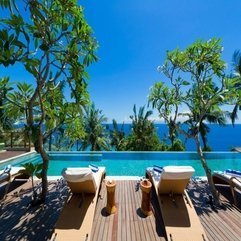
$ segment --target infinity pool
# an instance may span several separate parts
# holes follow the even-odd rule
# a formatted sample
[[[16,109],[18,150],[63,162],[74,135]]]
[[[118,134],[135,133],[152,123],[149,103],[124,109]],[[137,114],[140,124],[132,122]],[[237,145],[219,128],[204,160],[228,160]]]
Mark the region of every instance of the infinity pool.
[[[195,176],[205,176],[205,173],[201,165],[201,163],[196,153],[192,152],[95,152],[91,153],[87,152],[49,152],[50,160],[48,174],[50,176],[60,176],[63,168],[68,167],[86,167],[90,164],[106,167],[107,175],[116,176],[144,176],[146,168],[155,165],[163,166],[170,165],[191,165],[195,170]],[[241,153],[229,152],[214,152],[210,153],[206,153],[205,156],[209,166],[212,171],[217,170],[224,171],[222,170],[230,169],[241,170]],[[36,163],[41,161],[40,155],[33,153],[16,159],[11,160],[10,163],[0,164],[0,170],[6,165],[9,164],[16,166],[21,166],[23,163],[30,162]]]

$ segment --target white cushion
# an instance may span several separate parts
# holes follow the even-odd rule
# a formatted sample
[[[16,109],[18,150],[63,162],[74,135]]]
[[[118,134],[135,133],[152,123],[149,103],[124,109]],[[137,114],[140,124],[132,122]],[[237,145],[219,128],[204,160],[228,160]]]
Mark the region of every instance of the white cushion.
[[[174,180],[183,179],[189,179],[195,171],[192,166],[166,166],[164,167],[163,168],[163,172],[161,174],[161,179],[170,179]]]
[[[94,179],[93,174],[90,168],[64,168],[62,172],[62,176],[64,177],[66,181],[71,182],[81,182],[89,180],[93,180]]]

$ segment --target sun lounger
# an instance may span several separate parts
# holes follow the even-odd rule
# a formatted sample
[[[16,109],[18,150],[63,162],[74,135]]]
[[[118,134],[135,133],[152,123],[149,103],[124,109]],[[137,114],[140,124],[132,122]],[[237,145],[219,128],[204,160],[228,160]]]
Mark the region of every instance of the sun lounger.
[[[7,166],[5,169],[0,171],[0,183],[11,181],[13,179],[17,176],[21,174],[21,172],[20,171],[24,169],[23,167],[19,167]]]
[[[95,193],[97,188],[95,179],[91,169],[89,168],[67,168],[62,171],[62,175],[67,182],[73,194],[81,193]]]
[[[191,177],[194,172],[194,168],[187,166],[167,166],[162,168],[157,169],[157,167],[147,169],[147,175],[153,184],[155,191],[157,195],[160,207],[168,241],[204,241],[208,240],[206,236],[203,228],[197,215],[194,207],[185,189]]]
[[[228,185],[230,188],[233,198],[235,204],[237,205],[238,202],[236,197],[235,190],[236,189],[240,191],[241,191],[241,173],[240,171],[232,170],[227,170],[223,172],[214,172],[213,176],[213,181],[215,184],[219,184]]]
[[[22,175],[21,170],[25,169],[22,167],[14,167],[10,165],[8,165],[5,169],[0,171],[0,184],[5,184],[6,182],[6,185],[3,197],[1,201],[5,200],[6,197],[11,183],[16,177]]]
[[[91,239],[91,232],[94,214],[101,182],[105,174],[105,167],[99,167],[97,172],[91,172],[91,169],[87,168],[71,168],[67,169],[62,173],[67,182],[71,190],[72,194],[68,199],[64,205],[63,209],[57,222],[51,240],[58,240],[56,241],[65,240],[69,240],[73,241],[77,240],[90,241]]]

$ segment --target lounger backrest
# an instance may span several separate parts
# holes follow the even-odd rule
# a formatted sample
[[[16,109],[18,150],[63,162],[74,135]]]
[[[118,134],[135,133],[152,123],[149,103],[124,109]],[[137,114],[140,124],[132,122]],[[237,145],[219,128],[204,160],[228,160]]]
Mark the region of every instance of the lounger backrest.
[[[97,188],[94,176],[90,168],[67,168],[62,171],[62,175],[66,181],[67,181],[68,185],[73,193],[95,193]]]
[[[184,191],[191,177],[195,170],[190,166],[167,166],[163,168],[163,171],[161,175],[160,180],[158,184],[158,190],[159,194],[167,194],[171,193],[176,194],[182,194]]]

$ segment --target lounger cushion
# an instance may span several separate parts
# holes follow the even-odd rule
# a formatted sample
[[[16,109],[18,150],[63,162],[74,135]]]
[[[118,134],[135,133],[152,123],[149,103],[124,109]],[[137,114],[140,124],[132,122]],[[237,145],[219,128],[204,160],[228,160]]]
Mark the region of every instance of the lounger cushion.
[[[95,164],[90,164],[89,167],[92,171],[93,172],[98,172],[99,169],[98,166],[94,165]]]
[[[161,177],[163,179],[170,179],[174,180],[183,179],[189,179],[195,171],[191,166],[165,166],[164,168],[163,166],[163,171]]]
[[[66,181],[73,182],[83,182],[87,180],[91,180],[93,179],[93,175],[91,169],[89,168],[66,168],[62,170],[62,175],[65,179]]]
[[[96,183],[93,172],[92,172],[90,168],[66,168],[62,170],[62,175],[67,182],[70,188],[73,193],[95,193],[97,188]]]
[[[232,176],[241,177],[241,171],[234,170],[228,169],[227,170],[226,169],[224,173]]]
[[[155,165],[154,164],[153,169],[154,171],[160,173],[164,172],[163,171],[163,167],[162,167]]]
[[[163,166],[163,171],[160,176],[160,180],[158,184],[158,190],[159,194],[170,194],[168,193],[182,194],[184,191],[191,177],[195,170],[190,166],[165,166],[164,168]]]

